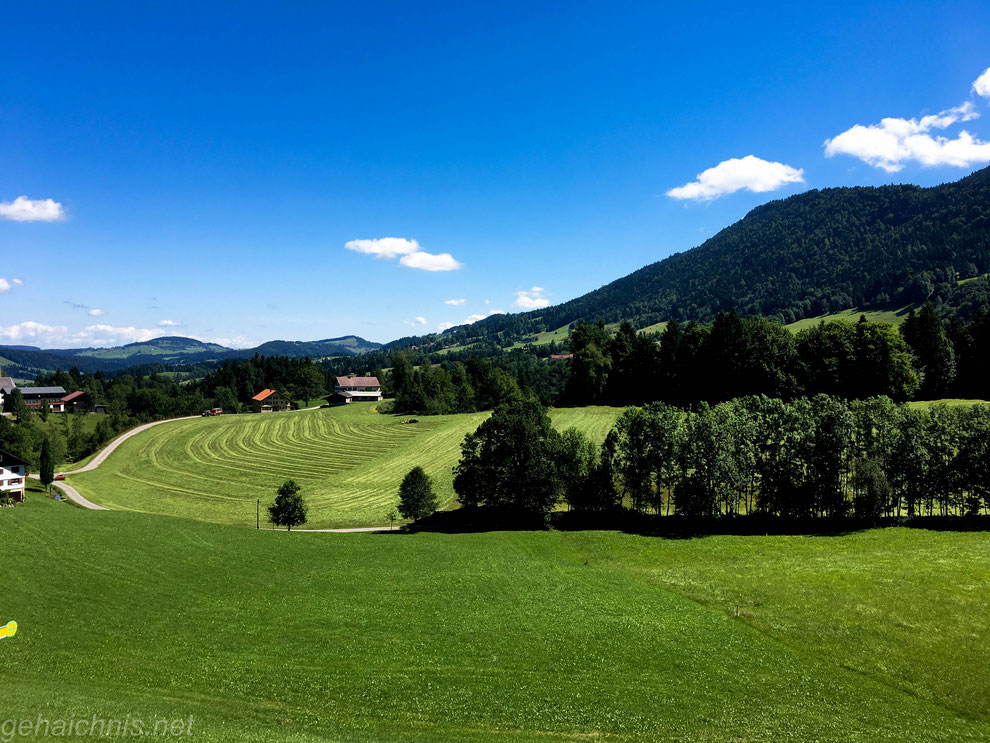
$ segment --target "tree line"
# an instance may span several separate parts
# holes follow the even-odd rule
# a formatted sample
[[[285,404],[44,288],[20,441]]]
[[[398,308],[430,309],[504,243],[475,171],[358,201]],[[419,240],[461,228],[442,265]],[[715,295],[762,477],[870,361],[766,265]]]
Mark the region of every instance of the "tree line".
[[[599,448],[577,429],[555,431],[544,408],[533,398],[521,398],[499,405],[490,417],[463,441],[461,459],[455,469],[454,487],[462,506],[508,508],[545,515],[562,504],[579,511],[603,512],[626,508],[646,514],[723,518],[753,514],[781,517],[810,518],[976,515],[990,511],[990,406],[915,409],[883,397],[849,402],[821,394],[788,402],[764,396],[745,397],[711,406],[702,402],[694,411],[659,403],[627,409]]]
[[[631,324],[624,322],[613,336],[602,323],[578,325],[570,334],[570,345],[574,355],[562,403],[577,405],[594,404],[627,405],[658,401],[687,406],[703,401],[716,403],[742,396],[763,394],[788,400],[823,393],[851,400],[886,395],[897,401],[953,396],[982,399],[990,396],[990,378],[984,373],[990,358],[990,316],[980,311],[969,324],[956,320],[945,325],[929,302],[918,313],[910,312],[900,330],[887,323],[838,320],[823,322],[795,333],[767,318],[743,318],[734,311],[719,313],[712,325],[668,323],[656,343],[655,337],[637,333]]]

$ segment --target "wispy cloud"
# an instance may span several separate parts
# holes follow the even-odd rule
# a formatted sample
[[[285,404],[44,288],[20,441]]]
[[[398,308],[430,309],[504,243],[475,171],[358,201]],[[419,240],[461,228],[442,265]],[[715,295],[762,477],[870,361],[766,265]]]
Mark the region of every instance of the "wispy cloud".
[[[543,308],[550,305],[550,301],[546,294],[546,290],[538,286],[534,286],[527,290],[518,291],[515,293],[516,299],[513,304],[518,307],[529,310]]]
[[[978,95],[985,98],[990,98],[990,67],[988,67],[974,82],[972,87],[974,92]]]
[[[467,301],[467,298],[462,298],[458,299],[448,299],[443,303],[447,305],[458,306],[464,305]]]
[[[173,327],[178,326],[182,323],[176,321],[167,319],[165,319],[158,321],[158,325],[162,327]]]
[[[61,203],[57,202],[50,198],[37,200],[32,200],[22,195],[10,202],[0,202],[0,219],[13,221],[28,222],[36,221],[45,222],[63,221],[67,218]]]
[[[2,294],[10,291],[15,287],[23,286],[23,281],[18,278],[7,279],[5,278],[0,278],[0,294]]]
[[[947,129],[959,123],[978,119],[980,115],[972,101],[967,101],[957,106],[931,115],[910,119],[894,117],[883,118],[878,124],[856,125],[824,142],[825,156],[830,157],[842,154],[852,156],[889,173],[898,172],[912,161],[924,167],[946,166],[965,167],[990,162],[990,142],[983,141],[963,128],[952,138],[934,132]],[[990,67],[972,83],[972,91],[981,96],[990,98]]]
[[[776,190],[788,184],[804,182],[803,171],[779,162],[764,160],[752,155],[748,155],[742,158],[731,158],[698,174],[696,180],[671,189],[666,192],[669,197],[680,200],[709,201],[742,190],[760,193]]]
[[[403,323],[410,326],[419,326],[427,324],[427,320],[422,316],[418,316],[412,320],[404,320]]]
[[[449,253],[433,254],[423,251],[417,241],[404,238],[387,237],[385,238],[361,239],[348,241],[345,245],[346,249],[369,255],[381,260],[390,260],[398,257],[400,264],[406,267],[433,272],[458,270],[464,266]]]
[[[88,311],[89,316],[98,317],[104,315],[104,310],[97,308],[93,308]]]

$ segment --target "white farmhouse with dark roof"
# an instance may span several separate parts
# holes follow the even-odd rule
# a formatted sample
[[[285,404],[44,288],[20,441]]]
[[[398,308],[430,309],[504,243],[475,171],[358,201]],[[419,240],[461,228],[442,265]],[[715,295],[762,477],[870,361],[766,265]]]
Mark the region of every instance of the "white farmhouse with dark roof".
[[[16,386],[11,377],[0,376],[0,410],[3,407],[6,397]]]
[[[329,402],[337,404],[348,404],[355,401],[379,401],[383,399],[380,382],[377,377],[340,376],[336,378],[335,390],[333,394],[326,397]]]
[[[0,494],[9,498],[16,503],[24,501],[26,469],[28,464],[25,460],[0,449]]]

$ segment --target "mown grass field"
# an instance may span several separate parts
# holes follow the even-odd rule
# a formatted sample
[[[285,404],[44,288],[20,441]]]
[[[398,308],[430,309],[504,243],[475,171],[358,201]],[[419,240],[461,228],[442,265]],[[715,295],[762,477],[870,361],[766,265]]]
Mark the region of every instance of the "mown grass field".
[[[484,420],[488,413],[420,417],[418,424],[402,424],[403,417],[378,414],[371,405],[358,404],[333,408],[280,414],[227,416],[179,421],[158,426],[125,442],[97,470],[69,477],[69,482],[90,500],[110,508],[189,517],[215,522],[248,525],[255,523],[257,498],[265,505],[273,500],[276,488],[289,477],[299,482],[310,512],[307,528],[378,525],[385,522],[385,513],[397,504],[397,491],[402,478],[413,466],[421,465],[432,478],[440,500],[446,506],[453,505],[452,468],[460,457],[460,442]],[[558,428],[578,427],[600,443],[621,410],[597,407],[554,410],[551,414]]]
[[[974,741],[990,739],[989,535],[892,529],[825,537],[716,537],[670,540],[607,532],[442,534],[286,534],[127,512],[88,512],[31,495],[25,507],[0,510],[0,562],[5,566],[0,621],[17,620],[18,635],[0,642],[0,678],[4,719],[111,718],[194,718],[191,739],[202,741],[522,741],[575,740],[656,741]]]
[[[862,310],[855,308],[845,310],[835,313],[802,319],[784,326],[796,333],[800,330],[818,325],[821,321],[844,320],[855,322],[864,314],[869,322],[886,322],[896,326],[901,324],[908,315],[911,305],[899,309],[877,310]]]

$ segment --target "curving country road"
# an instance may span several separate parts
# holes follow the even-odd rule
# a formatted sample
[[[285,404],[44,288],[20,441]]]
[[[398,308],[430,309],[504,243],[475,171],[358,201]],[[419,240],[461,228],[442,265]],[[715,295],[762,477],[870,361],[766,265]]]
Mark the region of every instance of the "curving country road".
[[[95,470],[126,440],[152,427],[162,424],[185,420],[195,419],[202,416],[186,416],[181,418],[166,419],[143,424],[126,432],[113,440],[88,463],[82,467],[74,470],[63,472],[66,476]],[[89,501],[70,485],[63,481],[57,481],[52,483],[55,487],[59,488],[68,500],[84,508],[91,510],[104,511],[109,509]],[[399,530],[401,527],[396,526],[346,528],[340,529],[298,529],[294,531],[315,532],[330,532],[343,533]],[[32,474],[30,478],[39,479],[38,474]],[[319,409],[314,407],[302,409],[307,410]]]
[[[113,451],[129,438],[157,425],[182,420],[196,418],[201,416],[188,416],[180,418],[167,419],[144,424],[128,431],[113,440],[86,465],[78,469],[65,472],[66,476],[94,470],[99,467]],[[57,481],[52,484],[61,490],[69,500],[87,509],[94,510],[109,510],[104,507],[89,501],[70,485],[62,481]],[[39,479],[38,474],[30,475],[33,479]]]

